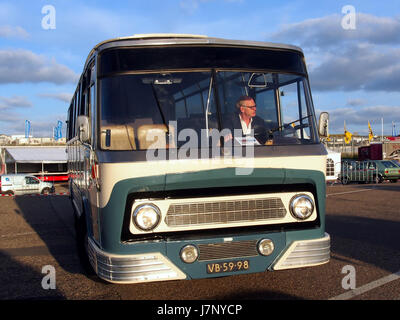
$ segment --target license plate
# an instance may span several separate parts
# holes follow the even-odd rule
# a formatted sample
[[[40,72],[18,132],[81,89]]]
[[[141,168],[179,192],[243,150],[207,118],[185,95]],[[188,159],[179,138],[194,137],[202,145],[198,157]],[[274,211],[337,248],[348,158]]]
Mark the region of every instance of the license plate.
[[[249,269],[250,267],[249,260],[240,260],[236,261],[232,261],[216,263],[210,263],[206,266],[208,275],[209,274],[222,273],[228,272],[245,271]]]

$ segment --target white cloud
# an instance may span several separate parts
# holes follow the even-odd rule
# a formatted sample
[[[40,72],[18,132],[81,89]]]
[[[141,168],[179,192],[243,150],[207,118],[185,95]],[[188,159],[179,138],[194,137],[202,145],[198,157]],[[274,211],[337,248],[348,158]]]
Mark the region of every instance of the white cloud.
[[[330,118],[329,123],[331,132],[343,132],[344,128],[344,121],[346,121],[346,127],[351,132],[357,131],[364,134],[368,132],[368,121],[370,121],[373,130],[377,128],[381,129],[381,120],[382,118],[388,122],[398,119],[400,120],[400,106],[391,106],[379,105],[377,106],[371,106],[360,108],[353,107],[353,108],[348,107],[344,108],[337,108],[329,112]]]
[[[17,108],[21,107],[24,108],[28,107],[32,107],[32,103],[25,97],[19,96],[13,96],[11,97],[0,97],[0,109],[3,110],[13,108]]]
[[[353,107],[357,106],[361,106],[365,104],[367,102],[363,99],[357,98],[353,99],[349,99],[347,102],[348,107],[349,106],[353,106]]]
[[[342,28],[341,23],[343,16],[337,14],[319,18],[308,19],[298,23],[289,24],[281,27],[281,29],[270,36],[275,41],[280,41],[283,39],[299,45],[304,48],[320,49],[323,48],[330,48],[343,45],[343,43],[352,41],[363,42],[374,44],[400,44],[400,19],[396,17],[379,17],[368,14],[361,13],[357,13],[356,18],[356,30],[346,30]]]
[[[55,99],[60,101],[69,103],[71,101],[73,94],[71,93],[43,93],[38,95],[41,96],[39,97]]]
[[[40,120],[30,118],[32,132],[35,137],[53,137],[53,128],[57,125],[57,121],[60,120],[63,122],[62,132],[64,137],[65,132],[66,124],[65,125],[66,115],[64,114],[51,114],[40,118]],[[26,116],[13,112],[2,112],[0,109],[0,121],[1,125],[0,134],[4,133],[9,135],[16,134],[21,134],[24,132]]]
[[[30,51],[21,49],[17,50],[0,50],[0,84],[8,83],[39,82],[49,82],[57,84],[77,82],[79,76],[69,68],[56,62],[55,59],[50,59],[42,55],[38,55]]]
[[[341,27],[342,15],[332,15],[320,18],[310,19],[301,22],[286,25],[272,35],[272,39],[295,44],[303,48],[308,62],[310,79],[314,91],[355,91],[359,90],[372,91],[400,92],[400,17],[380,17],[369,14],[357,13],[356,30],[346,30]]]
[[[326,53],[321,63],[310,70],[310,80],[314,90],[327,91],[332,91],[336,90],[349,91],[363,90],[368,91],[393,91],[400,92],[400,49],[394,48],[384,49],[379,46],[371,45],[354,44],[343,48],[342,51],[334,53]]]
[[[7,25],[3,25],[5,26],[0,26],[0,39],[1,37],[6,38],[18,38],[25,39],[29,37],[29,34],[26,30],[21,27],[17,26],[15,27]]]

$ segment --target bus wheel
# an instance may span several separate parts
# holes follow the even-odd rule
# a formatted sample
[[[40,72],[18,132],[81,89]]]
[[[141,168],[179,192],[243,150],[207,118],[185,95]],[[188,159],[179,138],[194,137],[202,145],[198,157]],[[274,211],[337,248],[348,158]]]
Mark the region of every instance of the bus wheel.
[[[88,255],[88,235],[86,223],[86,218],[83,213],[80,218],[76,219],[75,225],[76,233],[76,238],[77,250],[80,263],[83,269],[85,274],[89,276],[95,275],[95,271],[90,263]]]

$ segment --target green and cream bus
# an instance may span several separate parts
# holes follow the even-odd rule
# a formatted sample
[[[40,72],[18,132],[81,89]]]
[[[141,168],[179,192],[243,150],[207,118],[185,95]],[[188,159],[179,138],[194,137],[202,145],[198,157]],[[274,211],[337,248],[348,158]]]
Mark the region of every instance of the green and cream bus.
[[[196,35],[152,34],[113,39],[99,43],[89,54],[68,112],[68,162],[70,195],[76,219],[78,252],[85,270],[113,283],[133,283],[185,279],[207,278],[321,265],[330,260],[330,237],[325,231],[325,176],[327,153],[319,138],[326,133],[327,123],[326,113],[317,125],[303,52],[299,47],[261,42],[229,40]],[[237,102],[245,97],[255,105],[245,107],[257,112],[247,129],[232,126],[232,119],[241,124]]]

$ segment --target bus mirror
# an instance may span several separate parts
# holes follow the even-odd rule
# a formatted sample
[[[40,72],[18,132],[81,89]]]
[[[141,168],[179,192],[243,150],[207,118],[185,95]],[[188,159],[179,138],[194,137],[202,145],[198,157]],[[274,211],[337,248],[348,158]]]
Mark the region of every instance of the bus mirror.
[[[85,143],[90,141],[90,137],[89,123],[89,119],[87,116],[81,115],[77,117],[77,126],[79,130],[79,137],[80,141]]]
[[[329,113],[325,112],[323,112],[320,114],[319,121],[319,135],[323,137],[328,137],[329,135]]]

